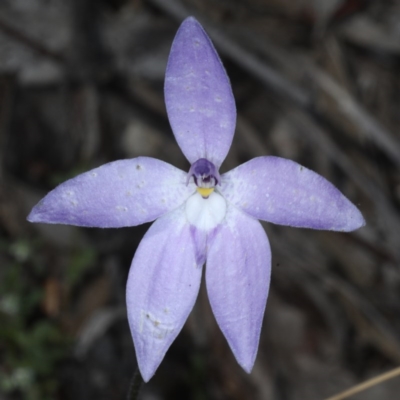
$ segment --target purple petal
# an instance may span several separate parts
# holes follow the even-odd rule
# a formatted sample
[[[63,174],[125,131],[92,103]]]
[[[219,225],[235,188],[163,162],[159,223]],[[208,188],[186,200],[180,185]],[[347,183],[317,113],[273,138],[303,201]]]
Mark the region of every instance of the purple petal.
[[[211,41],[201,26],[193,17],[189,17],[182,23],[173,42],[167,66],[165,81],[165,98],[168,115],[172,129],[178,143],[188,160],[192,163],[201,158],[206,158],[219,168],[226,156],[231,145],[236,122],[236,108],[229,80]]]
[[[364,218],[356,206],[349,201],[343,194],[324,178],[316,173],[292,161],[277,157],[258,157],[238,167],[222,176],[222,184],[219,190],[229,202],[237,206],[249,214],[259,219],[278,224],[300,227],[341,231],[351,231],[359,228],[365,224]]]
[[[171,165],[156,159],[145,157],[139,157],[134,159],[117,161],[109,163],[80,175],[61,184],[52,191],[33,208],[28,218],[29,222],[55,223],[92,227],[116,227],[133,226],[154,220],[165,213],[178,207],[195,191],[194,185],[186,185],[186,174]]]
[[[257,352],[262,322],[269,288],[271,265],[271,255],[269,243],[264,230],[259,222],[251,217],[231,206],[224,222],[219,229],[210,245],[207,261],[206,272],[206,283],[211,306],[217,321],[231,348],[239,364],[249,373],[252,369]]]
[[[202,268],[196,264],[194,244],[191,237],[189,224],[187,224],[183,206],[154,222],[140,244],[132,262],[127,285],[127,301],[128,317],[139,366],[143,378],[146,382],[151,378],[162,360],[166,352],[182,328],[195,302],[200,285]]]

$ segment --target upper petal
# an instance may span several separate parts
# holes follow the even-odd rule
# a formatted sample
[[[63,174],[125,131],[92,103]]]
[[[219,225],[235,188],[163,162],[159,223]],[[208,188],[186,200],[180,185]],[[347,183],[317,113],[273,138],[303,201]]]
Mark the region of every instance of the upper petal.
[[[82,174],[59,185],[38,203],[32,210],[27,219],[31,222],[56,223],[92,227],[116,227],[133,226],[154,220],[165,213],[180,206],[194,191],[194,185],[186,185],[186,174],[182,171],[165,162],[144,156],[132,159],[112,162]]]
[[[206,274],[206,284],[210,302],[214,315],[232,350],[239,364],[249,373],[252,369],[257,352],[259,339],[270,281],[271,254],[268,240],[264,230],[259,222],[232,206],[229,206],[225,221],[220,226],[210,246],[207,259]]]
[[[142,240],[134,257],[128,279],[126,296],[129,322],[133,338],[140,371],[144,380],[148,381],[153,375],[171,344],[182,328],[195,302],[198,292],[201,279],[201,266],[196,265],[195,250],[183,206],[154,222]]]
[[[188,160],[192,163],[201,158],[206,158],[219,168],[226,156],[231,145],[236,122],[236,108],[229,80],[219,57],[211,41],[201,26],[193,17],[188,17],[181,25],[173,42],[168,62],[165,79],[165,97],[167,112],[172,129],[178,143]]]
[[[342,193],[323,177],[312,171],[290,160],[277,157],[258,157],[238,167],[222,176],[222,183],[219,189],[228,201],[255,217],[273,223],[298,227],[343,231],[351,231],[359,228],[365,224],[364,218],[356,206],[349,201]]]

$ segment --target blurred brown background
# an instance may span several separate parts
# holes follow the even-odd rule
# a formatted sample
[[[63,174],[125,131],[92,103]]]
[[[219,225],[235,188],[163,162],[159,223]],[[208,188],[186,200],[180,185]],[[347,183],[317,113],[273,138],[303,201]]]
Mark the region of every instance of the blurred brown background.
[[[236,363],[211,314],[204,286],[191,316],[154,377],[143,389],[142,399],[211,399],[320,400],[400,364],[400,132],[400,5],[398,1],[327,0],[0,0],[0,400],[124,399],[136,362],[125,311],[125,282],[133,254],[148,226],[108,230],[28,224],[25,219],[31,207],[55,185],[81,172],[113,160],[144,155],[160,158],[185,170],[189,167],[174,139],[167,121],[163,97],[163,81],[168,52],[181,19],[191,14],[197,17],[212,37],[230,77],[237,103],[238,121],[234,144],[222,168],[223,172],[257,155],[275,155],[290,158],[323,175],[358,205],[367,221],[367,226],[351,234],[303,230],[265,224],[273,251],[272,284],[256,363],[251,376],[244,373]],[[394,400],[400,392],[399,377],[352,398]]]

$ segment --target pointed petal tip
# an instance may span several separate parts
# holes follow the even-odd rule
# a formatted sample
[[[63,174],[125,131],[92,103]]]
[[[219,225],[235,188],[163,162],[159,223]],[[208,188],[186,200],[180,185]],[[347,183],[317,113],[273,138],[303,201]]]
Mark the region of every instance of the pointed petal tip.
[[[354,215],[352,219],[351,217],[350,227],[351,227],[350,231],[353,231],[358,229],[361,228],[366,225],[366,221],[363,216],[359,209],[355,207]]]
[[[181,31],[185,31],[186,33],[187,34],[194,35],[196,31],[199,31],[205,34],[205,33],[204,29],[200,23],[195,17],[191,16],[190,16],[185,19],[182,22],[177,32]]]
[[[231,347],[233,353],[238,363],[246,373],[250,374],[251,373],[254,366],[256,357],[258,352],[258,342],[257,345],[254,350],[254,348],[243,351],[245,349],[239,349],[237,348],[235,349]]]
[[[254,366],[254,360],[250,363],[245,363],[239,362],[239,364],[243,369],[246,373],[251,374],[252,370]]]
[[[345,206],[341,212],[338,217],[338,223],[334,226],[327,230],[342,232],[351,232],[356,230],[366,225],[366,222],[362,214],[358,208],[351,201],[344,197],[345,201]]]
[[[140,372],[144,382],[146,383],[154,376],[155,372],[158,367],[158,364],[157,366],[149,365],[142,365],[146,363],[139,363],[138,366]]]
[[[37,205],[33,207],[26,219],[27,219],[27,221],[32,223],[36,223],[47,222],[45,221],[44,221],[41,215],[40,210],[38,210],[38,205]]]
[[[26,219],[27,219],[27,221],[32,223],[37,222],[35,218],[35,215],[34,210],[33,208],[29,214]]]
[[[181,24],[181,25],[186,24],[194,24],[198,25],[202,26],[201,25],[195,17],[191,16],[190,16],[186,18],[185,18]]]
[[[56,216],[53,211],[51,202],[47,201],[46,202],[47,196],[34,206],[27,217],[27,221],[31,223],[56,224],[69,224]]]
[[[245,349],[234,348],[231,346],[232,351],[236,360],[241,367],[245,372],[249,374],[251,373],[254,366],[256,357],[258,352],[258,342],[255,348],[244,350]]]

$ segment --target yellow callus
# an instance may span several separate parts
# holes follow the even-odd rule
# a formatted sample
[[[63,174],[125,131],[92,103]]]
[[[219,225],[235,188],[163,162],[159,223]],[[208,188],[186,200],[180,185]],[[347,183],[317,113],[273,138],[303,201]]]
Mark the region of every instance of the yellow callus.
[[[197,190],[200,195],[204,198],[208,198],[210,195],[214,190],[214,188],[205,188],[197,187]]]

